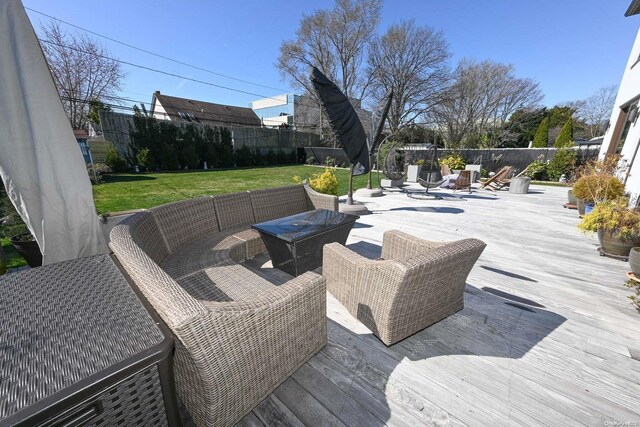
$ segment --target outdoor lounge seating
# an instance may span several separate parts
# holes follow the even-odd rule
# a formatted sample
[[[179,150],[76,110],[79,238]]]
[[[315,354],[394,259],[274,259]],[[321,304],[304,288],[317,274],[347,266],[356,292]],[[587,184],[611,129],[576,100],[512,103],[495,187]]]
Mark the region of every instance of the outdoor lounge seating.
[[[324,246],[323,273],[327,281],[327,289],[346,307],[349,312],[366,326],[388,346],[393,344],[447,317],[463,308],[465,281],[473,266],[485,247],[485,243],[475,238],[449,242],[432,242],[417,238],[396,230],[384,232],[382,251],[382,260],[369,260],[339,244],[333,243]]]
[[[110,243],[114,253],[132,279],[172,331],[176,339],[175,366],[177,393],[198,426],[231,425],[237,422],[290,375],[327,343],[325,278],[310,271],[277,287],[239,263],[265,250],[257,231],[248,229],[251,224],[317,208],[337,210],[337,197],[318,194],[304,185],[286,187],[200,198],[161,206],[132,215],[112,230]]]
[[[457,179],[453,182],[453,191],[465,189],[470,193],[472,188],[471,185],[471,176],[472,170],[464,170],[459,172]]]
[[[511,179],[509,179],[513,172],[513,166],[503,166],[494,176],[489,178],[482,184],[480,188],[490,190],[494,192],[503,188],[509,185]]]

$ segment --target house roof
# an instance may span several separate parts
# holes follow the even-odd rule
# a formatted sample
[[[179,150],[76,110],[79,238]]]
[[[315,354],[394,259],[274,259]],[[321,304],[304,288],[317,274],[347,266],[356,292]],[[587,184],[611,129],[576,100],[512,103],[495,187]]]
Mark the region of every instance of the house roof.
[[[261,123],[260,120],[253,110],[249,108],[225,105],[164,95],[159,92],[155,92],[152,104],[152,114],[155,107],[156,100],[160,103],[172,120],[177,121],[181,120],[195,122],[211,122],[260,127]]]
[[[83,129],[74,129],[73,132],[76,139],[88,139],[89,135],[87,131]]]
[[[639,14],[640,12],[640,0],[632,0],[632,1],[629,7],[625,13],[626,18],[627,17],[633,15]]]

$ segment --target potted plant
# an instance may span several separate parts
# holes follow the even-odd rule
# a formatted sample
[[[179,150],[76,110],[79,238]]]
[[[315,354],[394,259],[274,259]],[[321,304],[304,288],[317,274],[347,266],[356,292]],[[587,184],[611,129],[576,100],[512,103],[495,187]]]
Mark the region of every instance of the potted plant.
[[[626,197],[621,197],[614,200],[609,200],[601,202],[595,205],[592,212],[584,216],[578,227],[583,231],[588,232],[597,232],[601,250],[606,255],[611,255],[625,258],[629,256],[630,251],[632,247],[640,246],[640,210],[627,208],[628,200]]]
[[[459,171],[464,170],[466,164],[463,157],[459,154],[450,154],[439,159],[439,164],[448,166],[449,170],[454,173],[459,173]]]
[[[575,181],[571,191],[577,200],[576,202],[580,216],[584,215],[585,211],[589,212],[595,204],[608,200],[612,200],[624,195],[624,185],[616,176],[620,156],[610,156],[603,160],[592,160],[587,162],[576,170]]]
[[[629,262],[632,273],[636,275],[637,278],[640,278],[640,247],[633,247],[630,252],[629,255]]]
[[[573,193],[577,199],[582,200],[585,204],[585,213],[589,213],[595,204],[610,200],[614,200],[624,195],[624,185],[618,178],[612,175],[604,174],[595,174],[591,175],[585,175],[579,178],[573,186]]]
[[[42,254],[38,245],[34,239],[25,223],[22,220],[11,203],[2,186],[0,186],[0,217],[4,218],[0,231],[0,237],[8,238],[14,247],[25,259],[30,267],[37,267],[42,265]]]

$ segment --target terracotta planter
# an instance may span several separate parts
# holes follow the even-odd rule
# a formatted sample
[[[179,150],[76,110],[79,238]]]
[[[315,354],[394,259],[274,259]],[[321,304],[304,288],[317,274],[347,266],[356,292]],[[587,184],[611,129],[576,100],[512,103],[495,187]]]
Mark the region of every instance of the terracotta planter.
[[[36,241],[26,241],[16,240],[13,236],[10,240],[15,249],[24,257],[30,267],[38,267],[42,265],[42,255],[39,247]]]
[[[632,248],[629,254],[629,262],[631,270],[637,277],[640,277],[640,247],[636,247]]]
[[[568,193],[568,203],[573,205],[577,205],[577,197],[573,194],[573,190],[569,188]]]
[[[600,244],[602,250],[608,254],[625,257],[628,256],[632,248],[640,246],[640,236],[636,236],[628,239],[623,239],[618,236],[617,232],[613,232],[598,230],[598,237]]]

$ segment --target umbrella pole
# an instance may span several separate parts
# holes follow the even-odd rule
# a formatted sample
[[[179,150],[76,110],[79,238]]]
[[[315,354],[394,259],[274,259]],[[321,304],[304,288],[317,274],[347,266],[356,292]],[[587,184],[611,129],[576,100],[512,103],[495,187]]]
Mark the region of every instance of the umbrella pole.
[[[347,200],[347,205],[353,205],[353,178],[354,164],[351,164],[350,169],[349,178],[349,182]]]
[[[370,153],[369,158],[370,167],[368,175],[367,189],[371,190],[372,188],[372,180],[373,160],[373,155],[374,154]]]

